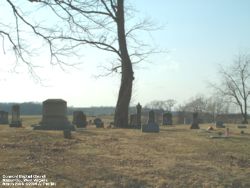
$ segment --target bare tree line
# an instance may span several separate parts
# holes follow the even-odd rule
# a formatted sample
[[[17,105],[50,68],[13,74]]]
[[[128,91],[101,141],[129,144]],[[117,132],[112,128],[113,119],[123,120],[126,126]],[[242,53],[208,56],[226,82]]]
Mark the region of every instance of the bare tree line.
[[[202,112],[206,112],[212,114],[215,118],[215,115],[220,114],[227,114],[231,112],[230,107],[237,108],[242,116],[242,123],[248,123],[248,99],[250,92],[250,55],[246,53],[244,54],[238,54],[232,63],[228,63],[228,66],[224,66],[220,65],[218,72],[219,78],[217,82],[209,82],[208,84],[210,88],[213,92],[213,96],[198,95],[192,98],[188,101],[183,104],[178,104],[180,105],[174,109],[177,111]],[[171,111],[172,106],[173,106],[178,102],[172,99],[167,99],[169,100],[157,101],[157,100],[149,102],[146,106],[150,108],[166,110],[167,111]],[[168,104],[169,101],[174,101],[173,105]]]

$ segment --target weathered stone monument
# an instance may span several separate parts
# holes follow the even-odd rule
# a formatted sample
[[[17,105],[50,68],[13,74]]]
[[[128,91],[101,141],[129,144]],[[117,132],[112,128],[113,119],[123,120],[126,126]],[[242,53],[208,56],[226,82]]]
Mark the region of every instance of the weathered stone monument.
[[[71,131],[70,129],[64,129],[63,132],[64,138],[69,139],[71,139],[72,138]]]
[[[137,111],[137,126],[136,127],[140,129],[141,129],[141,113],[142,107],[139,102],[136,107]]]
[[[87,126],[87,122],[86,115],[81,111],[74,111],[73,114],[73,119],[72,123],[78,127],[79,128],[85,128]]]
[[[130,127],[132,128],[141,129],[141,111],[142,107],[139,102],[136,106],[136,109],[137,113],[135,114],[131,114],[130,117]]]
[[[199,129],[200,128],[199,125],[198,113],[196,112],[194,113],[193,114],[193,121],[190,128],[193,129]]]
[[[163,125],[172,125],[173,124],[172,121],[172,114],[169,112],[165,113],[163,115]]]
[[[38,126],[35,126],[34,129],[35,130],[75,130],[74,126],[71,124],[70,123],[67,118],[67,102],[61,99],[48,99],[43,102],[43,112],[42,119]]]
[[[96,128],[104,128],[104,124],[102,120],[99,118],[95,118],[94,121],[95,126],[96,124]]]
[[[20,117],[20,106],[18,105],[13,105],[12,108],[12,114],[11,123],[8,125],[11,127],[21,127],[22,125],[22,123]]]
[[[158,134],[159,130],[159,126],[155,121],[155,114],[153,110],[149,111],[149,116],[148,123],[146,125],[142,125],[141,129],[143,133],[144,132],[157,132]]]
[[[9,123],[8,118],[8,112],[2,111],[0,111],[0,124],[8,124]]]

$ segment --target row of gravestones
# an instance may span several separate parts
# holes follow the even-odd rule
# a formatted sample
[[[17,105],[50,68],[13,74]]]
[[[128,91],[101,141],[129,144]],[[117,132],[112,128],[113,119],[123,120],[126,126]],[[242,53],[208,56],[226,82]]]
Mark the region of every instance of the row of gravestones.
[[[130,127],[133,128],[141,128],[141,113],[136,112],[138,113],[136,114],[131,114],[130,117]],[[173,123],[172,118],[172,114],[169,112],[165,113],[162,116],[162,121],[163,119],[162,123],[163,121],[162,125],[172,125]],[[150,118],[150,114],[149,112],[149,116]]]
[[[136,114],[131,114],[130,117],[130,127],[132,128],[141,129],[143,133],[144,132],[159,132],[159,125],[156,123],[155,118],[155,114],[153,110],[149,111],[148,120],[147,124],[142,124],[141,121],[141,113],[142,107],[139,102],[136,107]],[[172,125],[172,114],[170,113],[164,113],[163,116],[163,125]]]
[[[141,128],[143,132],[159,132],[159,126],[155,121],[155,115],[153,110],[152,109],[149,113],[148,123],[145,125],[141,125],[141,105],[139,104],[136,106],[137,110],[137,114],[134,114],[130,115],[130,126],[133,128]],[[168,112],[163,114],[163,125],[172,125],[172,114]],[[198,113],[196,112],[194,113],[193,114],[193,120],[190,129],[198,129],[200,128],[199,125]],[[216,123],[216,127],[219,128],[225,128],[222,121],[217,121]]]
[[[132,128],[141,129],[143,133],[144,132],[159,132],[159,126],[155,121],[155,114],[153,110],[149,112],[148,120],[147,124],[143,124],[142,126],[141,119],[141,113],[142,107],[139,102],[136,107],[137,113],[135,114],[131,114],[130,117],[130,127]]]
[[[35,130],[63,130],[67,129],[71,130],[75,130],[75,127],[72,125],[73,123],[76,127],[80,128],[83,128],[87,126],[86,115],[81,111],[77,111],[73,112],[73,118],[72,124],[67,119],[67,102],[61,99],[49,99],[43,102],[43,111],[42,118],[41,122],[37,125],[33,126]],[[21,127],[22,123],[20,117],[20,106],[18,105],[13,105],[12,108],[12,117],[10,125],[10,127]],[[8,112],[2,111],[0,111],[0,124],[8,124]],[[97,118],[93,121],[97,128],[103,127],[104,125],[101,119]]]
[[[41,122],[37,125],[33,126],[35,130],[75,130],[75,127],[68,121],[67,116],[67,104],[65,100],[59,99],[49,99],[43,102],[43,113]],[[159,132],[159,125],[155,121],[155,114],[152,109],[149,113],[148,120],[147,124],[141,124],[141,111],[142,107],[139,102],[136,107],[137,109],[137,114],[131,115],[130,119],[130,123],[131,127],[136,128],[140,128],[144,132]],[[73,114],[73,124],[79,128],[84,127],[88,126],[87,125],[86,115],[81,111],[75,111]],[[21,127],[22,125],[20,118],[20,109],[19,105],[12,105],[12,120],[10,124],[11,127]],[[199,129],[198,113],[193,113],[193,121],[191,125],[191,129]],[[163,122],[167,124],[172,124],[172,113],[165,113],[163,116]],[[101,119],[97,118],[93,121],[97,128],[103,127],[103,123]],[[1,110],[1,118],[2,122],[8,121],[8,113]]]

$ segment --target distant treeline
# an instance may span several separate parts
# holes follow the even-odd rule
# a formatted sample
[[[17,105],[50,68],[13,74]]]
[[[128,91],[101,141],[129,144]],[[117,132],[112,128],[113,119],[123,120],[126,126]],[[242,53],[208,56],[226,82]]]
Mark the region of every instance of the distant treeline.
[[[11,109],[13,104],[19,104],[20,106],[21,115],[42,115],[42,103],[30,102],[27,102],[23,103],[0,103],[0,110],[6,111],[10,113],[11,113]],[[102,107],[79,107],[81,108],[73,107],[68,107],[68,115],[72,115],[74,110],[79,110],[83,111],[86,115],[92,116],[103,115],[110,115],[114,114],[115,110],[115,107],[104,107],[100,106]]]

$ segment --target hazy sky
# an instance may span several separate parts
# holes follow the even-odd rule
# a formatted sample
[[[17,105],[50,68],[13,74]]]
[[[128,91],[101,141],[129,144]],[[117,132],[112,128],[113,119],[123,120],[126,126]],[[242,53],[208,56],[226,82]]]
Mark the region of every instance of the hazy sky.
[[[160,0],[154,1],[142,0],[130,1],[137,11],[136,15],[140,17],[150,17],[157,25],[165,25],[163,30],[152,32],[153,43],[162,49],[166,49],[169,52],[165,54],[154,55],[150,58],[151,63],[142,63],[135,67],[135,74],[134,91],[132,100],[132,104],[140,102],[144,105],[150,101],[155,100],[161,100],[174,99],[181,103],[198,94],[204,94],[208,95],[209,91],[206,82],[216,79],[218,64],[226,65],[231,63],[236,55],[240,52],[250,52],[250,0],[176,0],[172,1],[168,0]],[[12,56],[4,55],[2,50],[0,50],[0,84],[1,88],[0,97],[0,102],[15,102],[34,101],[41,102],[49,98],[61,98],[67,101],[69,106],[115,106],[120,82],[120,75],[113,75],[108,77],[96,78],[95,76],[102,73],[102,69],[98,66],[109,60],[104,54],[99,51],[89,51],[87,48],[84,56],[78,60],[83,63],[74,68],[69,67],[65,67],[66,72],[55,66],[46,66],[42,68],[38,68],[37,72],[43,80],[43,86],[34,81],[27,72],[25,67],[18,67],[18,73],[12,72],[9,65],[5,66],[6,61],[11,64],[14,60]],[[38,56],[37,61],[46,63],[47,58]],[[142,38],[147,42],[148,38]]]

